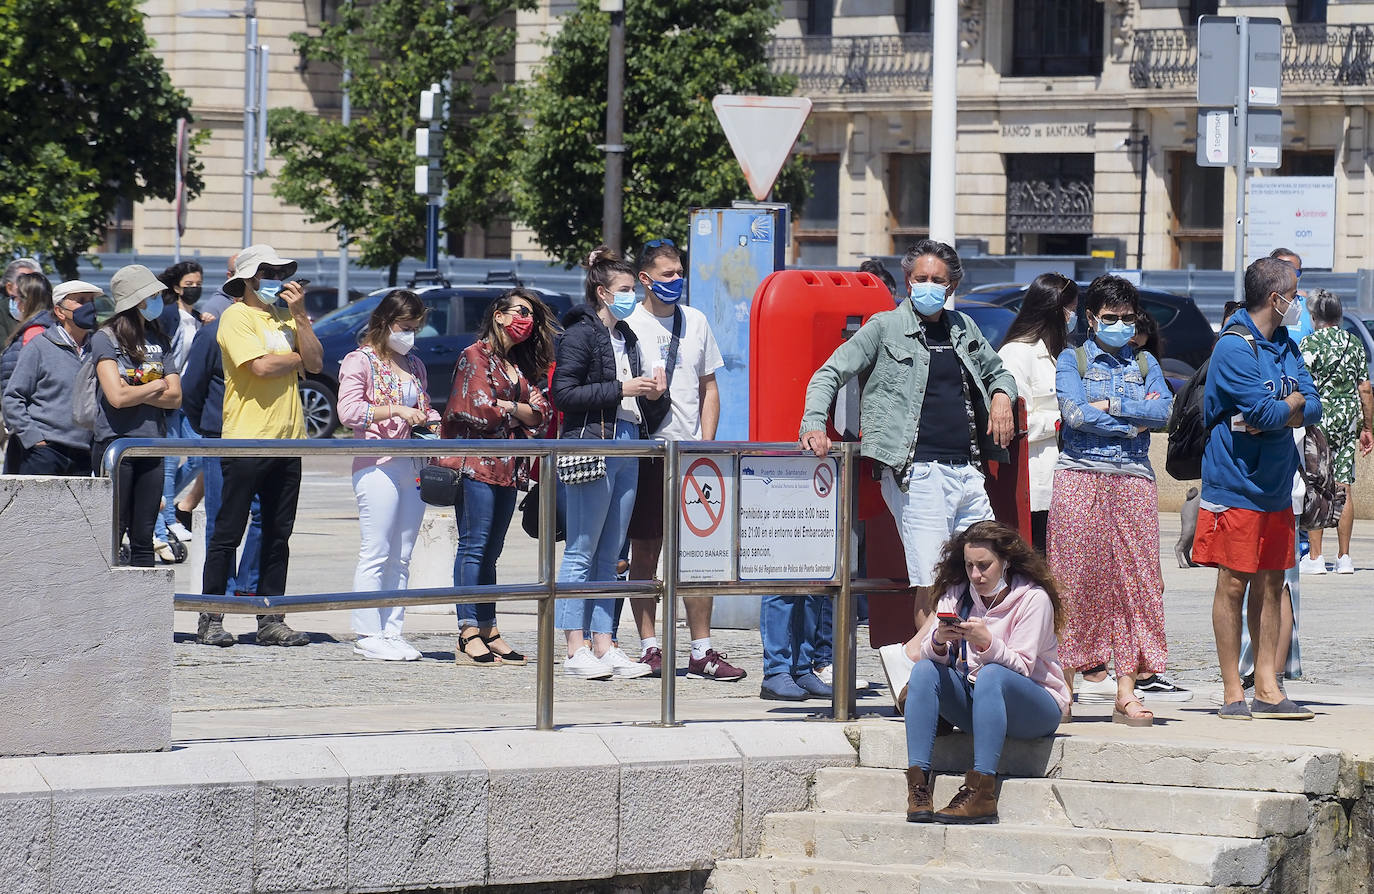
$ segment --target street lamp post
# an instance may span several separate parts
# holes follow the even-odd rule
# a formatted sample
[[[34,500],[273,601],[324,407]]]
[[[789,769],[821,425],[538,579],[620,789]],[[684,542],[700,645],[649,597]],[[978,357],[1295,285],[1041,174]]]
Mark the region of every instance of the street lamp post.
[[[606,154],[603,208],[603,242],[617,252],[621,252],[624,247],[622,240],[624,133],[623,128],[623,101],[625,69],[625,16],[623,0],[601,0],[600,9],[610,13],[610,35],[608,51],[608,63],[606,141],[602,148]]]

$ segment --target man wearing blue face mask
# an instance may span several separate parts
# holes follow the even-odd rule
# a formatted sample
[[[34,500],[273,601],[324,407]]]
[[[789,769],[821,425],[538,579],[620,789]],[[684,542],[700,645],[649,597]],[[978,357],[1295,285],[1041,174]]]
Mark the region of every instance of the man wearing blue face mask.
[[[901,534],[910,584],[916,591],[916,624],[919,631],[929,616],[936,565],[945,541],[975,522],[993,518],[981,468],[983,460],[1008,461],[1006,449],[1014,434],[1012,405],[1017,393],[1014,379],[972,319],[944,306],[962,278],[962,265],[954,248],[933,240],[921,240],[908,251],[901,264],[911,296],[894,310],[876,314],[817,370],[808,385],[800,432],[801,446],[823,457],[832,445],[826,433],[827,416],[839,390],[856,375],[865,379],[860,402],[861,454],[880,465],[883,496]],[[913,661],[919,659],[919,640],[917,636],[908,646]],[[765,678],[764,689],[787,689],[785,680],[771,686]]]
[[[297,272],[296,262],[279,257],[269,245],[253,245],[238,253],[234,275],[225,283],[224,292],[242,300],[223,311],[216,338],[223,354],[224,386],[222,435],[224,439],[289,439],[306,437],[297,382],[303,371],[317,373],[322,369],[323,352],[304,305],[304,291],[299,283],[286,281]],[[206,553],[202,593],[224,594],[238,547],[247,527],[254,496],[260,501],[262,526],[259,595],[283,596],[287,578],[290,536],[294,525],[301,477],[301,460],[297,457],[224,457],[220,461],[223,476],[222,499]],[[294,646],[309,643],[309,637],[288,627],[282,614],[258,615],[257,642],[265,645]],[[201,614],[198,638],[205,643],[220,639],[217,616]]]
[[[649,370],[669,390],[666,399],[648,404],[651,415],[645,422],[651,436],[666,440],[714,440],[720,413],[720,399],[715,374],[725,363],[703,312],[684,305],[685,282],[682,256],[670,239],[648,241],[639,255],[637,278],[646,296],[626,321],[638,336]],[[627,529],[631,547],[629,575],[634,580],[652,580],[656,574],[663,537],[663,460],[645,458],[640,460],[635,506]],[[713,650],[710,638],[712,597],[689,597],[684,600],[691,640],[688,677],[726,681],[742,680],[746,672],[726,662],[726,655]],[[655,599],[631,599],[631,605],[641,639],[640,663],[648,664],[659,677],[663,659],[655,627]]]

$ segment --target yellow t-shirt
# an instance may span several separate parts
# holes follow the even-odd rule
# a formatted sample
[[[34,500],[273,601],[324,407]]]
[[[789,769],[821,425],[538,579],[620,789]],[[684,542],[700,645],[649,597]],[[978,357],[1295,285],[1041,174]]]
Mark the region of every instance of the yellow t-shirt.
[[[295,322],[286,308],[257,309],[237,302],[224,311],[220,318],[217,340],[222,352],[225,377],[222,437],[228,439],[305,439],[303,412],[295,375],[264,377],[253,374],[247,364],[267,354],[293,353],[297,343]]]

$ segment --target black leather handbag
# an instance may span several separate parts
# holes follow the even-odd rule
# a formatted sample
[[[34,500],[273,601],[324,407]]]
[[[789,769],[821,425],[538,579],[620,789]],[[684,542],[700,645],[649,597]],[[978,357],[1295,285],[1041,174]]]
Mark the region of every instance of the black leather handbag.
[[[422,501],[428,504],[443,507],[453,507],[460,512],[463,495],[463,476],[460,471],[432,464],[422,467],[419,477],[419,488]]]

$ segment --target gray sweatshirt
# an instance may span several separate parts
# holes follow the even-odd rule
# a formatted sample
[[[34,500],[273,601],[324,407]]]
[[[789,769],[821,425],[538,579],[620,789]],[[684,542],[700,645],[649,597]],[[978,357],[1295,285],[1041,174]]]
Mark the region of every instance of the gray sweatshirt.
[[[92,446],[92,432],[73,423],[72,400],[76,377],[81,364],[81,358],[57,328],[51,328],[35,337],[21,350],[17,366],[9,380],[2,399],[5,419],[25,448],[31,449],[41,441],[89,450]]]

